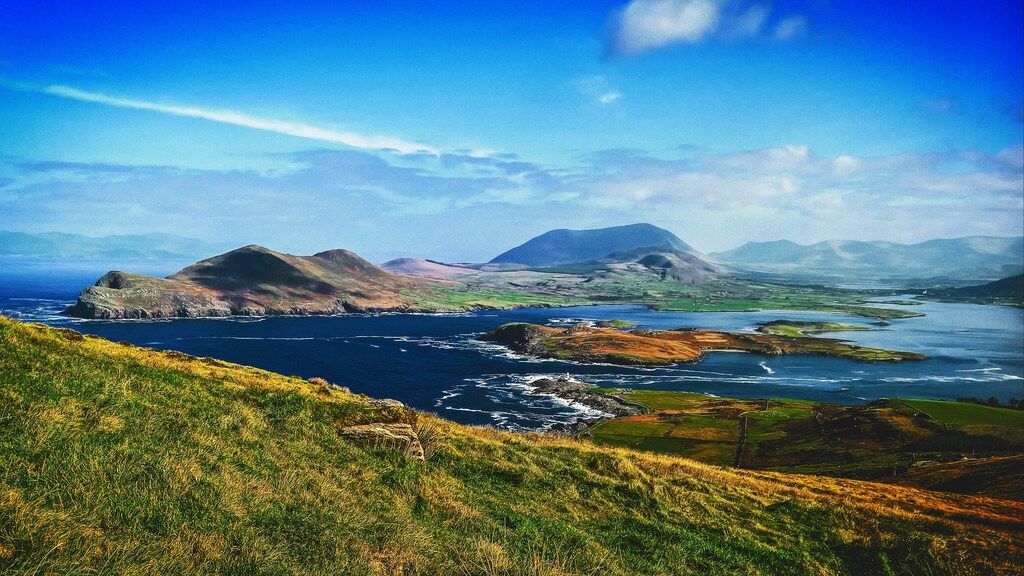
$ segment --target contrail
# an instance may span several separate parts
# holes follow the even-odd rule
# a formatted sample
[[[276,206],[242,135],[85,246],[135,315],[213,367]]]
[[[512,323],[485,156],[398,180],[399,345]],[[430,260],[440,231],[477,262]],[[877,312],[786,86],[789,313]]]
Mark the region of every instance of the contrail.
[[[123,108],[143,110],[178,116],[195,118],[309,139],[323,141],[364,149],[392,149],[404,154],[419,152],[438,154],[439,150],[433,147],[396,138],[377,136],[367,136],[349,132],[339,132],[307,124],[261,118],[229,110],[214,110],[192,106],[172,105],[111,96],[101,93],[82,90],[72,87],[60,85],[37,86],[0,79],[0,86],[14,90],[39,93],[75,100]]]

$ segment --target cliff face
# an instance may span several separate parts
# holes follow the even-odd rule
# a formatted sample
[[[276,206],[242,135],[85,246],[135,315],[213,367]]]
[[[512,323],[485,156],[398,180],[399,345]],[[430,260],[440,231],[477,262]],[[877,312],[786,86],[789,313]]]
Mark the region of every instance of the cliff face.
[[[134,318],[293,314],[320,314],[360,311],[405,310],[415,305],[414,298],[407,294],[420,286],[417,281],[384,271],[350,251],[332,250],[309,256],[292,256],[254,245],[244,247],[194,264],[165,279],[113,271],[106,274],[80,294],[77,302],[67,310],[67,314],[88,318]]]

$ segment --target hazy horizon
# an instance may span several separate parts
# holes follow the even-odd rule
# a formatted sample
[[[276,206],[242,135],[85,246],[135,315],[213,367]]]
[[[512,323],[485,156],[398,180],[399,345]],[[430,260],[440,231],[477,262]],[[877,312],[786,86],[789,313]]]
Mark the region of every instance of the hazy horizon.
[[[479,260],[461,259],[442,260],[429,254],[413,253],[386,258],[378,258],[357,251],[343,245],[323,245],[301,253],[271,245],[264,245],[264,247],[282,252],[303,255],[310,255],[317,252],[334,249],[345,249],[350,250],[369,260],[378,264],[399,258],[418,258],[451,263],[483,263],[488,262],[500,253],[497,253]],[[770,243],[790,240],[786,238],[779,238],[763,240],[748,240],[738,245],[715,251],[705,250],[674,231],[652,222],[630,222],[621,224],[613,224],[608,227],[628,226],[634,224],[650,224],[671,232],[700,252],[706,254],[719,253],[742,247],[748,243]],[[263,245],[259,243],[242,240],[234,242],[217,242],[202,238],[169,234],[184,240],[194,240],[225,250],[229,250],[250,245]],[[808,246],[820,243],[856,241],[870,243],[894,243],[890,240],[880,239],[854,240],[842,238],[827,238],[821,240],[796,244]],[[146,236],[146,234],[115,234],[103,236],[80,235],[93,240],[124,236]],[[537,236],[532,236],[518,240],[510,240],[514,244],[509,244],[502,252],[520,245]],[[1011,239],[1024,238],[1023,236],[975,235],[966,237],[981,237]],[[29,233],[42,235],[51,234],[69,234],[61,231],[49,230]],[[921,241],[944,240],[953,240],[965,237],[950,237],[946,238],[931,238]],[[23,233],[19,231],[0,229],[0,233]],[[192,260],[186,258],[167,259],[172,262]],[[895,242],[895,244],[908,245],[917,244],[918,242],[903,243]],[[582,231],[587,229],[563,228],[575,231]]]

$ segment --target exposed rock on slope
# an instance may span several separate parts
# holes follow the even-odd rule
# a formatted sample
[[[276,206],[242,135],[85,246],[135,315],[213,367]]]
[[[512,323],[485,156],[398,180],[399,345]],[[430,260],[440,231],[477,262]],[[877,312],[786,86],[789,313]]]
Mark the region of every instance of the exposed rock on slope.
[[[627,416],[645,413],[649,410],[641,406],[628,402],[617,396],[596,391],[594,387],[588,384],[562,376],[558,378],[540,378],[532,381],[528,384],[538,393],[552,395],[569,401],[578,403],[614,416]]]
[[[726,274],[723,267],[696,254],[675,249],[654,247],[641,247],[625,251],[609,254],[599,259],[577,265],[581,272],[591,267],[594,276],[602,278],[612,278],[618,275],[652,276],[654,280],[682,282],[688,284],[702,284]]]

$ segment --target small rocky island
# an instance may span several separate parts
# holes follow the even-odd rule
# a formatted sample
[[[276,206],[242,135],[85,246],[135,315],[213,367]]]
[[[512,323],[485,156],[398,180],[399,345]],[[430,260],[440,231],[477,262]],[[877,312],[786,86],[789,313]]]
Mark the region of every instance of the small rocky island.
[[[604,392],[589,384],[573,379],[567,375],[555,378],[544,377],[532,381],[528,384],[534,388],[535,393],[550,395],[595,409],[615,417],[630,416],[648,412],[644,407],[627,401],[618,395]]]
[[[529,383],[534,393],[552,396],[600,411],[603,415],[582,418],[570,423],[556,423],[546,431],[556,433],[574,435],[609,418],[622,418],[644,414],[651,412],[647,407],[628,401],[625,397],[628,391],[624,389],[616,389],[598,388],[573,378],[568,374],[554,378],[548,377],[537,378]]]
[[[588,363],[599,362],[630,365],[662,365],[700,360],[706,353],[720,351],[738,351],[769,355],[802,354],[826,355],[864,361],[886,361],[925,360],[926,356],[915,353],[864,347],[838,339],[758,333],[743,333],[688,329],[668,330],[624,330],[577,325],[569,328],[561,328],[525,323],[510,323],[481,336],[481,340],[499,344],[517,352],[542,358],[552,358]]]

